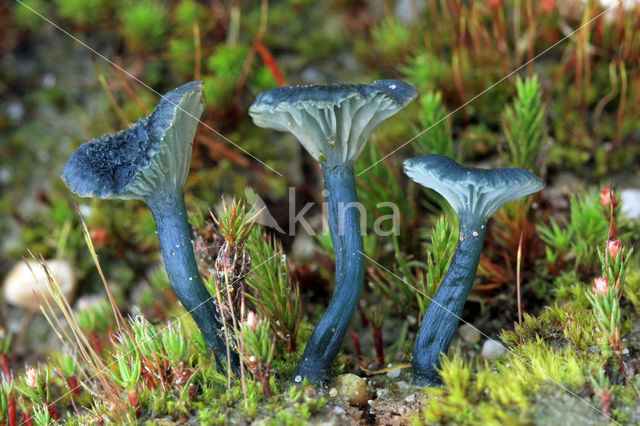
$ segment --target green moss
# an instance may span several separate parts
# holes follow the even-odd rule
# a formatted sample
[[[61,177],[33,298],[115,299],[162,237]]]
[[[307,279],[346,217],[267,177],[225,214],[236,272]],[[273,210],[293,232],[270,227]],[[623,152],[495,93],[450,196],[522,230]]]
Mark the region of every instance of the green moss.
[[[215,108],[223,108],[228,107],[229,101],[233,96],[246,59],[248,54],[248,48],[243,45],[222,45],[217,48],[213,54],[206,59],[206,69],[210,74],[204,77],[205,87],[205,97],[209,105]]]
[[[257,93],[279,86],[273,74],[269,68],[265,66],[260,66],[256,71],[252,73],[250,83],[252,91]]]
[[[409,61],[409,63],[401,68],[408,81],[416,85],[419,89],[419,93],[425,93],[429,91],[437,90],[440,80],[447,75],[448,70],[446,65],[437,57],[429,52],[424,50],[419,50]]]
[[[200,4],[193,0],[183,0],[178,4],[173,13],[173,19],[177,25],[176,31],[181,34],[193,36],[193,27],[195,22],[198,22],[200,26],[206,15]]]
[[[48,1],[40,0],[22,0],[22,4],[15,1],[12,5],[12,12],[16,23],[19,27],[23,28],[36,29],[40,27],[42,23],[42,19],[36,14],[40,14],[44,16],[49,16],[50,12]]]
[[[192,39],[173,38],[169,40],[169,52],[175,59],[171,62],[171,66],[178,72],[182,74],[189,75],[193,74],[194,66],[194,57],[195,49],[194,40]]]
[[[58,15],[72,22],[77,25],[85,25],[97,23],[102,20],[109,11],[109,2],[104,0],[54,0],[57,10]]]
[[[427,396],[424,408],[424,420],[428,422],[468,424],[526,423],[534,417],[536,411],[532,409],[532,397],[538,397],[541,392],[555,391],[554,385],[560,384],[576,391],[585,383],[584,361],[569,350],[555,350],[539,339],[513,349],[514,352],[502,357],[492,365],[486,362],[468,363],[459,354],[443,359],[441,373],[445,388],[427,388],[425,392]]]
[[[121,22],[121,32],[131,49],[135,51],[142,51],[147,52],[154,51],[163,45],[168,29],[168,19],[167,12],[164,6],[161,2],[154,0],[142,0],[123,4],[118,12]]]

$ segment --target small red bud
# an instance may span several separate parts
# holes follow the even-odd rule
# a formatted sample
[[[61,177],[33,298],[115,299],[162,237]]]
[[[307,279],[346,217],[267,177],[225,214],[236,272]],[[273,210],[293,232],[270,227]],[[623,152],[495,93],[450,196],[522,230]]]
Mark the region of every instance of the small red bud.
[[[488,3],[490,8],[494,11],[499,9],[502,8],[502,0],[489,0],[489,2]]]
[[[611,258],[615,260],[619,254],[622,248],[620,240],[611,240],[607,242],[607,248],[608,252],[611,257]]]
[[[252,311],[249,311],[248,316],[247,314],[246,324],[251,330],[255,331],[257,327],[258,322],[258,318],[256,314]]]
[[[39,381],[37,369],[31,367],[27,369],[25,373],[26,381],[27,386],[28,386],[33,389],[37,389],[39,385]]]
[[[108,230],[104,228],[95,228],[90,231],[91,238],[97,247],[103,247],[109,244],[110,240],[110,234]]]
[[[540,3],[540,7],[541,11],[543,14],[547,14],[552,13],[555,9],[555,0],[542,0]]]
[[[608,290],[608,282],[606,278],[602,277],[599,277],[594,279],[594,294],[596,295],[605,296]]]
[[[617,202],[613,191],[608,187],[601,189],[600,197],[600,201],[603,206],[608,207],[612,203],[615,208],[617,206]]]

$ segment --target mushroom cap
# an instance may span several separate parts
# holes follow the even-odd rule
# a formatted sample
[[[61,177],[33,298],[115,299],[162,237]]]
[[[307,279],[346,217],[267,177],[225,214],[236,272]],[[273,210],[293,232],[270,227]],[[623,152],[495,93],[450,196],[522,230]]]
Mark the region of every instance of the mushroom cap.
[[[153,112],[149,115],[142,118],[127,129],[83,143],[72,155],[62,171],[62,179],[69,188],[81,197],[131,199],[142,199],[155,192],[183,188],[190,165],[192,145],[198,123],[204,107],[203,82],[195,81],[183,85],[164,95]]]
[[[451,205],[459,215],[468,214],[486,221],[503,205],[524,196],[538,191],[544,188],[544,183],[540,178],[524,169],[518,168],[485,169],[461,166],[453,160],[447,157],[435,154],[423,156],[404,160],[404,171],[414,181],[441,194]]]
[[[398,80],[380,80],[370,84],[341,84],[279,87],[260,93],[248,111],[258,126],[292,133],[316,160],[331,165],[353,163],[364,147],[365,143],[378,125],[384,120],[396,113],[416,97],[418,91],[414,85]]]

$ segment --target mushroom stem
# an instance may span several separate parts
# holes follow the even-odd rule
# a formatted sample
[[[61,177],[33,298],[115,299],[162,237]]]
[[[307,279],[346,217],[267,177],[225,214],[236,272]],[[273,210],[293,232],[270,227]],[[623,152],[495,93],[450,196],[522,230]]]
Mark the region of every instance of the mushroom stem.
[[[218,320],[218,315],[212,298],[202,282],[197,263],[194,256],[183,193],[181,188],[172,191],[162,192],[157,192],[145,197],[145,202],[151,211],[156,223],[158,237],[166,270],[171,284],[179,300],[193,318],[203,335],[209,351],[213,351],[215,358],[222,366],[227,367],[227,354],[225,342],[218,333],[221,326]],[[231,367],[234,372],[239,371],[239,361],[236,354],[232,351]]]
[[[328,192],[327,202],[329,223],[335,255],[335,284],[333,296],[328,307],[307,343],[301,360],[295,370],[294,376],[306,377],[310,383],[317,383],[329,377],[331,365],[337,354],[346,333],[361,293],[364,272],[363,255],[363,248],[353,168],[351,164],[333,166],[323,164],[323,172],[325,188]]]
[[[471,214],[461,212],[459,222],[460,231],[459,239],[454,256],[448,270],[422,320],[422,324],[415,343],[413,354],[414,384],[422,386],[436,386],[442,383],[437,371],[440,367],[439,360],[440,354],[447,351],[451,340],[457,329],[460,315],[472,287],[477,269],[485,235],[486,220],[474,220]]]

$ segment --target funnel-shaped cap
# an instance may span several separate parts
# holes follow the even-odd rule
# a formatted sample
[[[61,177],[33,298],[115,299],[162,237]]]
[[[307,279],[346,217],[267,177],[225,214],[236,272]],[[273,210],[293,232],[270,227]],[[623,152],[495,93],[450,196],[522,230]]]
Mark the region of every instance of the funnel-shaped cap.
[[[361,152],[366,142],[377,126],[384,120],[396,113],[417,96],[416,86],[397,80],[380,80],[368,85],[362,84],[342,84],[280,87],[263,92],[256,99],[248,111],[257,126],[291,132],[317,161],[332,165],[353,163]]]
[[[404,172],[414,181],[441,194],[459,214],[469,214],[486,222],[502,205],[524,196],[541,190],[544,186],[543,180],[531,173],[521,168],[484,169],[461,166],[451,159],[440,155],[433,154],[404,160]]]
[[[62,179],[71,190],[82,197],[132,199],[142,199],[153,193],[175,189],[182,189],[190,166],[192,144],[200,117],[204,108],[203,87],[202,82],[189,82],[164,95],[153,112],[149,115],[142,118],[128,129],[92,140],[81,145],[72,155],[62,171]]]

